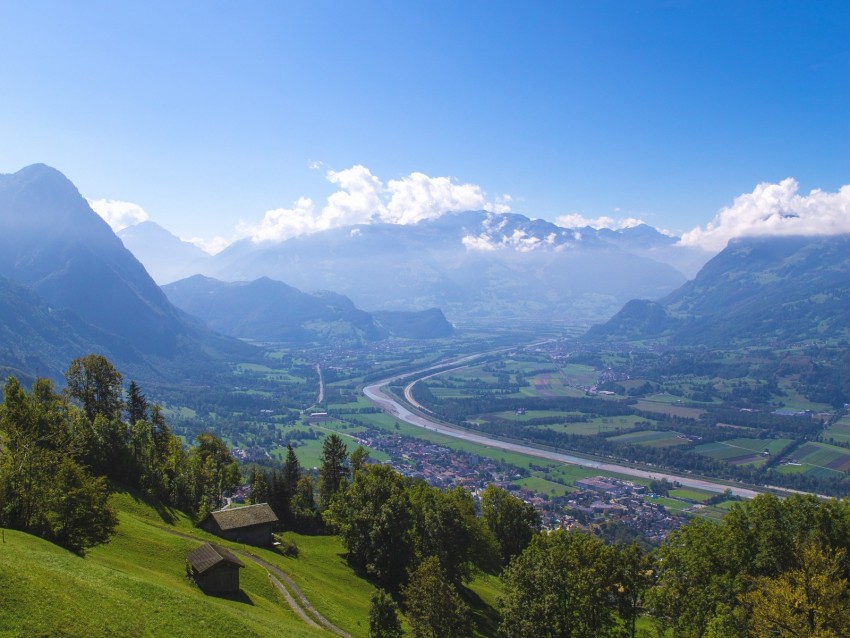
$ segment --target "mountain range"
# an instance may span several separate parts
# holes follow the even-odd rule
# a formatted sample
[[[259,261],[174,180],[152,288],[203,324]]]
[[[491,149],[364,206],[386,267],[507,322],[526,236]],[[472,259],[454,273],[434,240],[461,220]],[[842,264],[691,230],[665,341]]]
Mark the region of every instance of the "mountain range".
[[[393,336],[409,338],[428,338],[450,336],[454,330],[438,308],[417,312],[399,312],[369,313],[358,309],[348,297],[326,291],[311,295],[285,284],[265,277],[249,282],[224,282],[199,275],[163,286],[164,292],[176,306],[201,319],[212,329],[230,336],[268,342],[284,342],[294,344],[373,341]]]
[[[205,374],[229,357],[254,357],[252,347],[212,332],[199,321],[173,306],[136,258],[132,255],[65,176],[46,165],[32,165],[10,175],[0,175],[0,278],[0,287],[5,301],[0,339],[0,365],[22,372],[54,377],[70,363],[71,358],[95,351],[110,357],[117,366],[140,379],[184,378]]]
[[[605,324],[594,326],[586,335],[586,339],[610,341],[658,340],[673,345],[702,346],[730,346],[746,344],[796,343],[812,340],[849,339],[850,329],[850,235],[813,237],[764,237],[736,239],[704,266],[694,279],[660,300],[632,300]]]
[[[589,324],[609,317],[634,295],[656,298],[667,294],[686,281],[685,274],[706,258],[701,252],[676,245],[676,240],[646,225],[619,230],[565,229],[543,220],[533,220],[521,215],[473,211],[454,213],[408,225],[377,223],[335,228],[276,242],[237,241],[219,254],[199,261],[183,247],[155,255],[141,234],[128,229],[121,233],[128,245],[153,271],[185,273],[190,270],[225,281],[248,281],[267,276],[305,291],[330,290],[348,297],[360,308],[387,311],[440,308],[454,324],[518,324],[553,320]]]

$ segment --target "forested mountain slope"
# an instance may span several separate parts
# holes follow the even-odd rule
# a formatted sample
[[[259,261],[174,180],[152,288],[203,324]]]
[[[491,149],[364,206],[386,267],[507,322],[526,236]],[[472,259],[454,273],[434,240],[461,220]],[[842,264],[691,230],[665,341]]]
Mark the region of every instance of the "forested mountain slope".
[[[735,240],[704,266],[695,279],[658,301],[632,300],[607,323],[593,328],[585,335],[588,339],[613,341],[628,340],[661,339],[670,344],[707,346],[801,342],[807,340],[845,340],[850,334],[850,239],[848,235],[826,237],[776,237],[746,238]]]

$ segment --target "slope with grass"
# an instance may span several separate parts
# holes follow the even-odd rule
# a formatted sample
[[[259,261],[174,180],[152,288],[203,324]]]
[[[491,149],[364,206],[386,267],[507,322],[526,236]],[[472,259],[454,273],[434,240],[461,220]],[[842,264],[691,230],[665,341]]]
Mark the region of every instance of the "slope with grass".
[[[367,635],[369,603],[375,586],[356,575],[344,560],[344,548],[336,536],[302,536],[286,532],[286,538],[298,544],[298,557],[285,556],[274,550],[246,546],[218,539],[194,527],[185,514],[132,492],[119,490],[110,497],[121,519],[117,533],[109,543],[93,548],[83,558],[34,536],[4,529],[5,543],[0,543],[0,589],[4,597],[0,610],[0,637],[25,636],[158,636],[297,637],[347,635],[363,638]],[[235,595],[206,595],[186,575],[186,555],[205,541],[214,541],[240,553],[246,568],[240,570],[240,592]],[[481,575],[464,593],[475,608],[476,635],[490,635],[498,620],[492,605],[501,583],[495,578]],[[274,572],[314,622],[305,622],[303,614],[297,614],[269,577]],[[258,557],[266,566],[249,559],[247,554]]]

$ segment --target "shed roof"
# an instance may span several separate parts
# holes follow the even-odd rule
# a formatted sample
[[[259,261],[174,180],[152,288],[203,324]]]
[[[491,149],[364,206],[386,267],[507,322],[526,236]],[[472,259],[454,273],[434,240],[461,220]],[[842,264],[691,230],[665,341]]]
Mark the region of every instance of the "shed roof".
[[[210,513],[218,525],[221,530],[229,530],[247,527],[260,524],[275,523],[279,520],[271,508],[267,503],[259,504],[217,511]]]
[[[241,568],[245,566],[232,552],[218,545],[210,543],[206,543],[190,553],[187,558],[194,569],[199,573],[203,573],[212,568],[222,563],[227,563]]]

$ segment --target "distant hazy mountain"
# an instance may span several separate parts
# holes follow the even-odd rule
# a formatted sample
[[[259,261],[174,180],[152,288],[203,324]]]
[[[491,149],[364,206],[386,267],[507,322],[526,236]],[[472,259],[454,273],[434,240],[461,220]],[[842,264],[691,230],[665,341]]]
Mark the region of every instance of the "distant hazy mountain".
[[[593,234],[601,240],[617,247],[627,252],[673,266],[688,279],[693,278],[700,269],[713,255],[696,248],[678,245],[679,238],[665,234],[646,224],[641,224],[636,226],[615,230],[606,228],[598,229],[587,228],[579,229],[582,234]]]
[[[19,312],[12,312],[5,319],[7,329],[15,318],[48,328],[41,336],[48,342],[54,341],[50,328],[35,315],[28,315],[24,308],[30,307],[44,314],[48,306],[62,311],[75,330],[68,329],[68,338],[89,350],[95,345],[117,357],[116,364],[135,374],[152,378],[178,374],[182,376],[212,364],[217,355],[245,353],[247,346],[214,334],[201,324],[173,306],[139,263],[100,217],[94,213],[70,181],[55,169],[42,165],[33,165],[11,175],[0,175],[0,275],[30,288],[44,303],[33,297],[29,306],[18,304]],[[58,352],[64,347],[56,341]],[[81,350],[76,356],[88,353]]]
[[[198,275],[164,286],[163,290],[173,303],[187,312],[202,319],[213,329],[232,336],[263,341],[298,343],[343,341],[348,342],[372,341],[392,336],[412,338],[431,338],[451,334],[452,328],[438,309],[419,312],[400,312],[375,315],[357,309],[351,300],[339,294],[323,292],[311,296],[288,285],[265,277],[249,282],[228,283]]]
[[[154,222],[147,221],[122,229],[117,234],[123,243],[144,266],[156,283],[163,285],[190,276],[203,270],[204,263],[210,259],[210,255],[191,243],[182,240]]]
[[[207,275],[230,281],[251,280],[265,276],[284,281],[304,291],[332,290],[350,297],[358,307],[376,310],[441,308],[453,322],[517,323],[554,320],[582,322],[598,321],[612,315],[625,301],[635,296],[659,298],[682,284],[687,279],[672,266],[620,248],[611,238],[603,239],[595,232],[564,229],[543,220],[532,220],[521,215],[468,212],[447,215],[413,225],[374,224],[332,229],[275,243],[237,242],[211,259],[205,266]]]
[[[658,302],[639,300],[629,301],[608,323],[592,328],[585,337],[610,341],[660,339],[673,344],[714,346],[747,343],[798,342],[811,339],[848,338],[850,333],[850,235],[827,237],[791,237],[749,238],[734,240],[702,269],[694,279]]]

